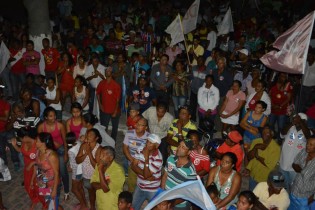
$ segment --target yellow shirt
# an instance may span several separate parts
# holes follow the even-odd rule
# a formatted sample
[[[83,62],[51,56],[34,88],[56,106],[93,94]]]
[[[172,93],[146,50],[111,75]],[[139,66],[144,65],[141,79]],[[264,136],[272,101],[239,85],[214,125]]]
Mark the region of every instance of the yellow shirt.
[[[204,53],[204,48],[200,45],[199,44],[196,48],[192,45],[189,45],[188,48],[188,52],[189,52],[191,48],[192,48],[197,57],[202,56]],[[191,61],[190,61],[192,65],[197,65],[197,60],[195,58]]]
[[[123,185],[125,181],[125,177],[123,168],[117,163],[113,161],[109,168],[106,170],[105,174],[105,178],[108,180],[109,184],[110,191],[106,193],[104,193],[102,189],[97,190],[96,193],[96,203],[98,208],[96,209],[101,210],[117,210],[118,208],[118,198],[119,194],[123,189]],[[99,175],[98,166],[96,165],[94,173],[91,178],[91,183],[94,182],[100,182],[100,178]]]
[[[252,159],[248,164],[246,168],[251,171],[250,172],[250,176],[257,182],[266,182],[269,174],[275,167],[280,157],[280,147],[276,142],[275,140],[272,140],[265,150],[258,150],[258,155],[263,158],[264,158],[264,161],[267,166],[265,166],[255,158]],[[260,144],[263,143],[262,137],[258,139],[254,140],[251,146],[249,151],[253,149],[256,144]]]
[[[178,142],[178,132],[177,123],[178,119],[175,119],[172,123],[168,131],[168,135],[169,134],[173,135],[172,140],[173,140],[177,142]],[[182,129],[182,133],[183,137],[186,137],[189,130],[197,130],[197,128],[190,120]],[[171,149],[173,152],[177,150],[177,147],[173,146],[171,146]]]

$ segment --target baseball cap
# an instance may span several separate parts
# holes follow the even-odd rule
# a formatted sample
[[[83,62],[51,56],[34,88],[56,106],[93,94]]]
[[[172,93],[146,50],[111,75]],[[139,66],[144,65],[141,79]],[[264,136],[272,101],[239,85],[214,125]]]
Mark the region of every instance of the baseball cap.
[[[303,113],[298,113],[298,114],[302,120],[307,120],[307,115]],[[294,117],[296,116],[295,114]]]
[[[135,110],[139,111],[140,109],[140,105],[137,103],[132,103],[130,106],[130,110]]]
[[[243,49],[236,51],[244,54],[247,56],[249,55],[249,53],[247,49]]]
[[[230,131],[227,136],[229,136],[227,137],[235,143],[238,143],[243,139],[241,135],[238,131],[234,130],[232,131]]]
[[[192,150],[194,145],[192,140],[188,139],[186,139],[182,141],[184,142],[186,147],[190,149],[188,150]]]
[[[148,139],[151,143],[155,143],[160,144],[161,143],[161,139],[158,135],[154,134],[150,134],[148,137]]]
[[[285,179],[283,175],[280,171],[276,170],[274,170],[270,172],[268,176],[268,182],[272,184],[274,186],[272,187],[279,188],[284,188],[285,186]]]
[[[115,59],[114,55],[111,54],[107,57],[110,59],[115,60]]]

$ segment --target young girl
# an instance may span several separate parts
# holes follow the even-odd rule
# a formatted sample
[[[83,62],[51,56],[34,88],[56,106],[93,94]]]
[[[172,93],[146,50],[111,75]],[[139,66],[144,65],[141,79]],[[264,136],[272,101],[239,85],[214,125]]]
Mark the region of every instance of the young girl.
[[[57,153],[54,150],[54,145],[51,133],[43,132],[37,136],[36,146],[38,151],[36,156],[37,176],[37,182],[39,189],[39,194],[45,198],[47,207],[52,202],[54,206],[53,210],[63,209],[59,204],[60,190],[58,186],[60,184],[59,167],[59,162]]]
[[[85,142],[81,145],[77,156],[76,157],[76,161],[78,164],[82,163],[82,171],[83,181],[84,187],[88,190],[90,203],[90,208],[91,210],[95,210],[96,193],[95,189],[93,189],[90,183],[90,180],[94,172],[95,168],[96,165],[99,160],[100,152],[100,148],[99,148],[101,140],[101,136],[98,130],[93,128],[89,130],[88,129]]]
[[[255,194],[251,191],[243,191],[239,194],[239,198],[237,204],[230,207],[228,210],[249,210],[253,209],[253,208],[258,202],[258,200]],[[257,209],[262,209],[258,207]]]
[[[56,110],[56,114],[57,120],[61,121],[62,119],[62,108],[60,100],[60,91],[58,87],[56,87],[54,78],[48,78],[47,81],[47,85],[45,97],[46,103],[46,105],[52,107]]]
[[[75,79],[73,91],[72,96],[72,102],[77,102],[82,106],[83,112],[88,112],[89,108],[89,90],[87,87],[87,83],[84,77],[80,75],[77,75]]]
[[[67,200],[69,199],[69,175],[67,169],[66,164],[68,161],[68,154],[66,140],[65,142],[66,130],[64,124],[56,120],[56,113],[55,109],[51,107],[47,107],[44,112],[44,118],[45,118],[44,122],[39,125],[37,129],[38,133],[45,132],[50,133],[52,137],[53,143],[59,159],[59,163],[58,165],[60,169],[60,174],[61,176],[65,194],[64,195],[64,199]]]
[[[255,139],[260,137],[260,135],[259,128],[260,128],[264,127],[267,121],[267,117],[264,113],[267,107],[266,103],[262,101],[256,101],[255,111],[250,111],[246,113],[240,124],[241,127],[245,130],[244,135],[244,139],[243,137],[245,152],[250,146],[251,142]]]
[[[82,174],[82,164],[77,164],[75,159],[79,151],[82,142],[76,138],[76,136],[74,132],[68,132],[66,136],[66,140],[68,145],[69,151],[68,149],[69,160],[70,166],[72,170],[72,191],[73,193],[79,201],[79,204],[75,206],[77,210],[85,210],[87,209],[87,205],[86,201],[83,187]]]
[[[80,132],[83,126],[82,125],[82,106],[77,102],[73,102],[71,106],[71,111],[72,117],[66,121],[66,132],[68,133],[70,132],[74,132],[76,136],[76,139],[78,139],[80,134]]]

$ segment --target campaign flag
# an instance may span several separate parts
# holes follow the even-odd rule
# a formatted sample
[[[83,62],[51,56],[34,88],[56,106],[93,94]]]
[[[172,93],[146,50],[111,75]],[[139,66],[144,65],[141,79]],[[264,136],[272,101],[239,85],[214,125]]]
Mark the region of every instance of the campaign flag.
[[[224,35],[234,31],[233,21],[232,16],[231,9],[230,6],[226,13],[220,25],[218,25],[217,30],[218,28],[218,32],[217,36]]]
[[[297,74],[304,74],[309,46],[314,23],[315,11],[313,11],[302,19],[289,29],[277,38],[275,42],[273,43],[273,47],[280,51],[273,50],[264,55],[260,59],[266,66],[272,69],[283,72]]]
[[[184,40],[184,36],[181,24],[181,22],[179,14],[178,14],[174,20],[167,28],[165,31],[167,33],[171,35],[171,40],[172,38],[170,45],[173,46],[178,43]]]
[[[206,190],[201,181],[199,177],[198,178],[198,179],[194,181],[188,181],[178,185],[171,189],[164,191],[159,194],[150,202],[148,204],[144,209],[144,210],[148,210],[152,209],[157,205],[165,200],[171,200],[180,198],[181,199],[190,201],[204,210],[215,210],[216,208],[206,191]]]
[[[2,40],[0,48],[0,75],[6,66],[10,57],[10,52],[4,42]]]
[[[183,29],[183,33],[186,34],[192,31],[196,28],[198,15],[200,3],[200,0],[195,0],[195,1],[190,7],[187,11],[184,17],[183,18],[182,23]]]

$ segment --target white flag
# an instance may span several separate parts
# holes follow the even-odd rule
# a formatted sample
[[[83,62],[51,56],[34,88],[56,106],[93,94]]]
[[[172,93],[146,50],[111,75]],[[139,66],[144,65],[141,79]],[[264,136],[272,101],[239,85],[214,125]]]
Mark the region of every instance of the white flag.
[[[165,31],[167,33],[171,35],[171,40],[172,38],[170,45],[173,46],[178,43],[184,40],[184,35],[182,30],[180,17],[178,14],[177,16],[174,20],[167,28]]]
[[[234,31],[233,21],[231,11],[231,9],[230,6],[226,13],[221,23],[218,27],[218,32],[217,36],[218,36],[222,35],[227,34]]]
[[[0,75],[6,66],[10,57],[10,52],[4,42],[1,42],[0,53]]]
[[[182,22],[183,28],[183,33],[186,34],[192,31],[196,28],[198,15],[199,10],[200,0],[195,0],[195,1],[190,7],[183,18]]]
[[[279,36],[273,44],[273,47],[277,48],[279,51],[272,50],[259,59],[268,67],[275,70],[288,73],[299,74],[304,74],[311,35],[313,30],[315,14],[315,11],[313,11],[281,35]]]
[[[198,179],[194,181],[188,181],[178,185],[171,189],[165,191],[161,193],[147,205],[144,209],[144,210],[148,210],[152,209],[157,205],[163,201],[166,200],[171,200],[181,198],[181,199],[190,201],[204,210],[215,210],[216,208],[206,191],[206,190],[201,181],[199,177],[198,178]]]

